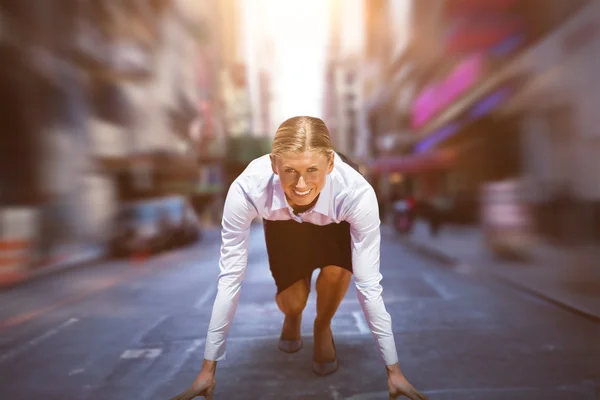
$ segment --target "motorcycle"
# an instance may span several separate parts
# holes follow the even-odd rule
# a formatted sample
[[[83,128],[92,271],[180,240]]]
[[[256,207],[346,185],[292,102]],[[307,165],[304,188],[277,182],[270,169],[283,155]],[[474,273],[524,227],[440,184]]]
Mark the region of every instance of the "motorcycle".
[[[392,205],[392,223],[394,228],[397,233],[402,234],[406,234],[410,233],[414,225],[415,221],[415,202],[409,199],[395,201]]]

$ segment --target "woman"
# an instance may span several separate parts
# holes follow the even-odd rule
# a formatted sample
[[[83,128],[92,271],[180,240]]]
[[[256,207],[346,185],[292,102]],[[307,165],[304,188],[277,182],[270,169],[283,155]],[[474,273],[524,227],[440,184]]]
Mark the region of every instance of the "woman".
[[[427,399],[408,383],[399,368],[390,315],[386,311],[381,294],[379,264],[380,236],[377,200],[372,188],[356,170],[341,159],[332,149],[328,130],[323,121],[317,118],[302,116],[285,120],[277,131],[272,146],[272,154],[255,159],[230,187],[225,203],[222,225],[222,242],[218,288],[208,332],[203,366],[198,377],[189,389],[174,399],[182,400],[202,396],[212,399],[217,361],[224,360],[226,335],[234,315],[247,262],[248,239],[251,222],[258,216],[263,218],[270,266],[277,288],[276,303],[285,316],[279,346],[282,351],[292,353],[299,351],[303,343],[300,335],[301,317],[310,291],[311,275],[316,268],[321,270],[316,284],[317,300],[317,316],[314,323],[313,371],[320,376],[336,372],[338,365],[331,327],[331,321],[347,290],[353,273],[358,291],[359,300],[369,325],[374,335],[386,366],[390,396],[394,399],[403,395],[415,400]]]

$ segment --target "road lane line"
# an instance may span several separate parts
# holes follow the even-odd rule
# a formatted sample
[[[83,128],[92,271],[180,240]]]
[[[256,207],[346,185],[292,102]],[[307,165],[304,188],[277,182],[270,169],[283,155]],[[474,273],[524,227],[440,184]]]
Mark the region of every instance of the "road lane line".
[[[435,277],[425,272],[422,276],[423,280],[439,294],[442,299],[447,300],[451,299],[456,298],[455,294],[446,288],[446,286],[442,283]]]
[[[216,294],[216,289],[214,285],[212,285],[199,297],[194,306],[195,309],[201,309],[205,304],[209,300]]]
[[[82,368],[76,368],[78,369],[74,369],[70,371],[69,371],[68,375],[71,376],[83,373],[86,370]]]
[[[366,334],[370,333],[370,329],[364,318],[363,313],[360,311],[353,311],[352,314],[355,320],[357,328],[361,334]]]
[[[60,331],[79,321],[77,318],[71,318],[58,326],[49,330],[38,336],[32,339],[26,343],[4,354],[0,358],[0,363],[9,359],[27,350],[32,347],[37,345],[49,338],[55,335]]]
[[[134,278],[138,278],[152,272],[152,270],[129,270],[124,273],[100,283],[86,292],[74,294],[65,298],[59,300],[46,306],[35,309],[19,314],[13,316],[0,322],[0,333],[35,319],[43,315],[68,305],[79,302],[93,295],[101,292],[110,288],[129,281]]]
[[[40,316],[55,310],[64,306],[79,302],[85,298],[115,285],[121,281],[115,280],[111,280],[99,285],[86,293],[81,293],[68,297],[44,307],[39,308],[20,314],[14,316],[0,322],[0,332],[10,328],[12,328],[37,318]]]
[[[187,353],[192,353],[198,349],[199,347],[205,343],[205,339],[196,339],[198,340],[194,340],[190,347],[189,346],[186,350]]]
[[[344,400],[344,398],[343,396],[334,386],[330,386],[329,389],[331,395],[333,400]]]
[[[148,358],[153,359],[159,357],[162,353],[162,348],[144,348],[142,349],[131,349],[125,350],[122,354],[120,358],[123,359],[127,359]]]

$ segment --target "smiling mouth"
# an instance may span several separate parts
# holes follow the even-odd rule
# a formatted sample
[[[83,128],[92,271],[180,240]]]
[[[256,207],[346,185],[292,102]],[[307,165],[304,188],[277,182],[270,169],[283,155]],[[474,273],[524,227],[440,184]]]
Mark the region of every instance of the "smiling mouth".
[[[293,190],[294,194],[299,197],[306,197],[312,190],[313,189],[309,189],[309,190],[302,192],[295,190]]]

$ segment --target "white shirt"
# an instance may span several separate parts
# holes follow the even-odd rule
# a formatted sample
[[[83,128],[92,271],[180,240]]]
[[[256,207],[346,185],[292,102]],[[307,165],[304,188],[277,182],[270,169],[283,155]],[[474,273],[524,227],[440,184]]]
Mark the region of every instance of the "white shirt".
[[[267,220],[293,220],[320,225],[347,221],[351,228],[353,274],[359,300],[367,322],[376,341],[383,359],[386,365],[396,364],[398,360],[390,316],[385,307],[382,297],[380,266],[380,224],[377,199],[374,190],[362,175],[335,154],[333,171],[327,175],[326,182],[314,207],[296,216],[288,203],[278,177],[272,170],[269,155],[265,155],[251,162],[245,170],[232,184],[226,198],[222,222],[222,240],[218,289],[209,326],[205,350],[205,359],[219,361],[225,359],[226,347],[226,338],[238,304],[241,287],[247,265],[249,233],[252,220],[259,216]]]

